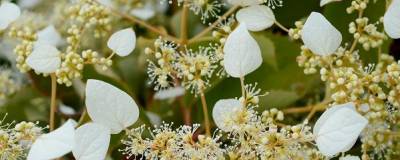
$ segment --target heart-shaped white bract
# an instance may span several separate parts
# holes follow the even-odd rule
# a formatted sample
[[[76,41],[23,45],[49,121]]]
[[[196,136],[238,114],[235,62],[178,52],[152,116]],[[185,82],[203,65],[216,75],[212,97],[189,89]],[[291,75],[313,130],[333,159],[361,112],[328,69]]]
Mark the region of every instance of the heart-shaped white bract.
[[[224,131],[228,132],[232,130],[233,129],[228,126],[226,126],[226,119],[232,116],[231,114],[232,114],[238,111],[243,108],[243,104],[238,100],[234,99],[224,99],[217,101],[217,102],[214,106],[212,114],[214,121],[217,127]]]
[[[59,68],[61,64],[60,51],[55,47],[54,46],[42,43],[38,43],[35,47],[31,54],[27,57],[26,64],[27,62],[28,66],[35,70],[36,72],[49,74],[47,73],[53,73]]]
[[[17,19],[20,16],[21,12],[19,7],[13,3],[7,2],[3,2],[0,6],[0,30],[2,30],[6,29],[9,25],[11,23]]]
[[[106,156],[110,141],[110,130],[106,127],[100,124],[92,123],[88,123],[78,128],[75,133],[74,146],[72,152],[76,160],[104,160]]]
[[[88,80],[86,88],[86,101],[87,111],[92,120],[96,123],[101,124],[109,128],[112,134],[118,134],[122,130],[130,126],[138,120],[139,114],[139,110],[137,105],[133,99],[129,95],[123,91],[109,84],[102,81],[96,80]]]
[[[246,75],[252,72],[262,65],[262,61],[261,50],[256,40],[251,36],[246,27],[246,24],[241,23],[229,36],[226,41],[225,45],[223,49],[224,53],[224,59],[223,63],[226,71],[230,76],[238,78]]]
[[[342,0],[321,0],[320,3],[320,5],[321,7],[329,3],[341,1]]]
[[[317,121],[313,130],[313,133],[316,137],[316,142],[319,150],[322,154],[326,156],[331,157],[341,152],[345,152],[351,149],[351,148],[355,143],[359,136],[361,132],[366,126],[368,124],[368,120],[358,113],[355,109],[354,103],[345,103],[347,104],[337,105],[332,107],[325,111]]]
[[[261,0],[227,0],[229,4],[235,5],[239,5],[243,7],[253,5],[255,5],[261,4],[265,1]]]
[[[72,120],[69,120],[57,129],[47,134],[44,134],[37,138],[36,140],[31,147],[28,155],[27,160],[49,160],[58,158],[72,151],[72,150],[74,143],[75,130],[76,122]]]
[[[54,46],[60,46],[63,42],[62,38],[58,31],[57,31],[53,25],[50,25],[45,28],[37,33],[38,39],[37,43],[42,43]]]
[[[306,47],[308,48],[314,53],[321,56],[327,56],[335,52],[339,47],[342,41],[342,36],[340,32],[321,14],[316,12],[312,12],[305,23],[301,33],[302,35],[302,39]]]
[[[386,12],[384,16],[384,28],[386,32],[389,36],[390,37],[394,39],[399,39],[400,37],[400,0],[393,0],[391,4]]]
[[[275,17],[273,12],[268,6],[262,5],[254,5],[242,9],[237,12],[236,17],[239,23],[245,23],[247,27],[248,30],[253,31],[261,31],[266,29],[272,26],[275,22]]]
[[[108,46],[113,52],[122,57],[127,56],[135,49],[136,45],[136,35],[132,28],[128,28],[116,32],[110,37],[107,44]]]

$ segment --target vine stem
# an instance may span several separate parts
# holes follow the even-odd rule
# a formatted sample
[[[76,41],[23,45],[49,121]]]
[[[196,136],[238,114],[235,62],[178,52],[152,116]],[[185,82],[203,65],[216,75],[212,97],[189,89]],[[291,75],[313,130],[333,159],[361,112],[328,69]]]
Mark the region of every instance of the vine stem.
[[[210,121],[209,122],[208,108],[205,96],[203,90],[200,95],[201,99],[202,106],[203,110],[205,125],[205,129],[206,133],[207,136],[211,136]]]
[[[55,127],[55,114],[57,105],[56,104],[56,99],[57,85],[56,76],[53,72],[51,75],[51,99],[50,114],[49,127],[50,131],[53,131]]]
[[[205,29],[195,36],[189,40],[188,44],[192,43],[198,39],[204,36],[208,33],[220,23],[227,18],[237,10],[240,6],[236,5],[237,6],[234,6],[228,10],[225,14],[218,18],[219,19],[214,22],[214,23],[210,25]]]

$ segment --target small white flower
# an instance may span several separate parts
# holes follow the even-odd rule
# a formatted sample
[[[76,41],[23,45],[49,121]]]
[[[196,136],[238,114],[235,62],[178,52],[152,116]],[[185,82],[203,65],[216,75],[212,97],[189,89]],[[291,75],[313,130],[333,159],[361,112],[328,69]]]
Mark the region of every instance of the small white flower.
[[[106,156],[110,141],[110,129],[100,124],[94,123],[88,123],[78,128],[75,133],[74,144],[72,152],[76,160],[104,160]]]
[[[400,38],[400,0],[393,0],[387,11],[384,16],[384,28],[386,32],[391,38],[396,39]]]
[[[109,84],[102,81],[96,80],[88,80],[86,88],[86,101],[87,111],[90,117],[94,122],[105,126],[109,128],[112,134],[118,134],[122,130],[130,126],[138,120],[139,114],[139,110],[137,105],[133,99],[126,93],[115,87]]]
[[[252,72],[262,65],[262,61],[261,50],[256,40],[251,36],[246,27],[246,24],[242,23],[228,36],[223,50],[224,52],[224,59],[223,63],[226,71],[230,76],[238,78],[246,75]]]
[[[314,126],[313,133],[316,137],[316,141],[318,148],[322,154],[329,157],[333,156],[341,152],[345,152],[352,148],[361,132],[365,128],[369,121],[361,115],[355,110],[354,103],[350,102],[345,104],[333,106],[323,113]]]
[[[261,4],[265,1],[261,0],[227,0],[228,2],[229,3],[233,5],[239,5],[245,7],[245,6],[256,5]]]
[[[154,96],[154,99],[161,100],[169,99],[174,98],[181,96],[185,93],[185,89],[182,87],[172,87],[174,88],[169,88],[165,90],[161,90],[157,92]]]
[[[321,7],[329,3],[341,1],[342,0],[321,0],[320,3],[320,5]]]
[[[261,31],[266,29],[270,27],[274,24],[275,20],[275,17],[273,12],[268,6],[262,5],[254,5],[242,9],[237,12],[236,17],[240,24],[241,23],[245,23],[247,27],[250,31]]]
[[[340,157],[339,160],[359,160],[361,159],[357,156],[347,155],[344,157]]]
[[[30,149],[27,159],[28,160],[49,160],[58,158],[72,151],[73,146],[74,142],[75,130],[76,122],[72,120],[69,120],[59,128],[47,134],[44,134],[37,138]]]
[[[136,45],[136,35],[133,29],[132,28],[128,28],[116,32],[110,37],[107,44],[110,49],[118,55],[123,57],[126,56],[127,56],[135,49]]]
[[[0,30],[2,30],[6,29],[9,25],[11,23],[17,19],[20,16],[21,12],[19,7],[13,3],[5,2],[3,2],[0,7]]]
[[[60,51],[55,47],[47,44],[39,43],[35,46],[35,47],[33,51],[27,58],[26,62],[28,66],[35,70],[36,72],[49,74],[47,73],[53,73],[59,68],[61,64]]]
[[[233,116],[231,115],[234,113],[235,113],[241,109],[243,104],[238,100],[234,99],[221,99],[223,100],[219,100],[215,105],[213,109],[212,115],[215,123],[217,126],[219,128],[224,131],[228,132],[233,128],[231,128],[225,124],[226,120]]]
[[[338,49],[340,45],[342,40],[342,36],[340,32],[321,14],[316,12],[312,12],[305,23],[301,35],[302,33],[302,39],[306,47],[308,48],[314,53],[318,55],[325,56],[329,55],[333,53]]]
[[[37,43],[43,43],[54,46],[60,46],[63,42],[62,38],[58,31],[57,31],[53,25],[50,25],[45,28],[37,33],[38,39]]]

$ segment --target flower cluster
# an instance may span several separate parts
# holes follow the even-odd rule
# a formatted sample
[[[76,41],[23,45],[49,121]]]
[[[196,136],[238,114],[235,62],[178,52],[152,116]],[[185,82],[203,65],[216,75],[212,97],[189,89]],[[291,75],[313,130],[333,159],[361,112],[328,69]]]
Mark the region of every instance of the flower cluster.
[[[26,156],[26,152],[30,147],[37,137],[39,137],[42,133],[43,128],[39,127],[36,123],[28,122],[23,122],[16,124],[13,128],[12,124],[1,124],[1,121],[0,123],[0,159],[17,160],[22,159]]]
[[[142,157],[144,159],[212,159],[215,160],[224,158],[224,151],[221,147],[222,143],[218,142],[221,135],[217,135],[211,138],[207,136],[202,135],[198,135],[195,133],[200,126],[196,124],[192,126],[182,126],[175,130],[171,128],[173,124],[163,124],[160,126],[156,126],[153,130],[149,129],[151,134],[151,138],[144,138],[142,134],[145,130],[144,126],[130,130],[127,134],[129,138],[127,138],[121,142],[127,147],[121,151],[128,156]]]
[[[33,50],[35,41],[37,40],[37,36],[35,32],[30,27],[26,26],[22,28],[20,28],[12,27],[9,32],[10,37],[12,37],[20,39],[21,43],[16,46],[14,50],[14,52],[17,56],[16,57],[16,66],[20,71],[24,73],[29,71],[32,69],[26,64],[26,60]]]
[[[208,78],[211,78],[214,72],[218,67],[219,59],[215,57],[216,48],[212,46],[206,47],[199,47],[198,50],[187,49],[183,51],[178,51],[179,46],[171,42],[166,41],[161,39],[157,39],[154,44],[154,49],[148,48],[145,49],[145,53],[154,57],[156,59],[153,61],[148,59],[148,72],[151,82],[155,84],[155,90],[161,90],[169,88],[172,84],[179,85],[179,83],[187,89],[192,91],[192,93],[197,94],[201,93],[209,84]]]

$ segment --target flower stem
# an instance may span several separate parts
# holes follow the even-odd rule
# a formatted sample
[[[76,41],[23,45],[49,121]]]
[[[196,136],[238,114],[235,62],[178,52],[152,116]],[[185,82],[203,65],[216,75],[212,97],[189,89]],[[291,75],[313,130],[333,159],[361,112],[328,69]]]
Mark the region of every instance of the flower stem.
[[[55,114],[57,106],[56,103],[56,99],[57,85],[56,76],[53,72],[51,75],[51,98],[50,115],[50,119],[49,124],[50,122],[49,126],[50,125],[49,127],[50,131],[53,131],[55,127]]]
[[[210,124],[208,112],[208,107],[206,101],[205,96],[203,92],[201,92],[200,97],[201,97],[201,101],[203,110],[205,125],[206,134],[207,136],[211,136]]]
[[[246,100],[246,95],[245,86],[244,79],[245,81],[244,76],[241,76],[240,79],[241,86],[242,96],[244,99],[245,100]],[[242,103],[246,104],[246,102],[245,101]]]
[[[290,32],[288,31],[290,30],[277,21],[275,21],[275,24],[280,28],[286,32]]]
[[[191,39],[190,38],[189,43],[191,43],[202,37],[208,33],[214,28],[221,22],[225,19],[227,18],[236,11],[239,7],[240,6],[234,6],[228,10],[225,14],[218,18],[219,19],[215,21],[215,22],[205,29]]]
[[[181,16],[180,33],[181,34],[180,37],[180,42],[182,45],[186,45],[188,42],[188,15],[189,9],[187,3],[187,1],[185,1],[185,4],[184,2]]]

